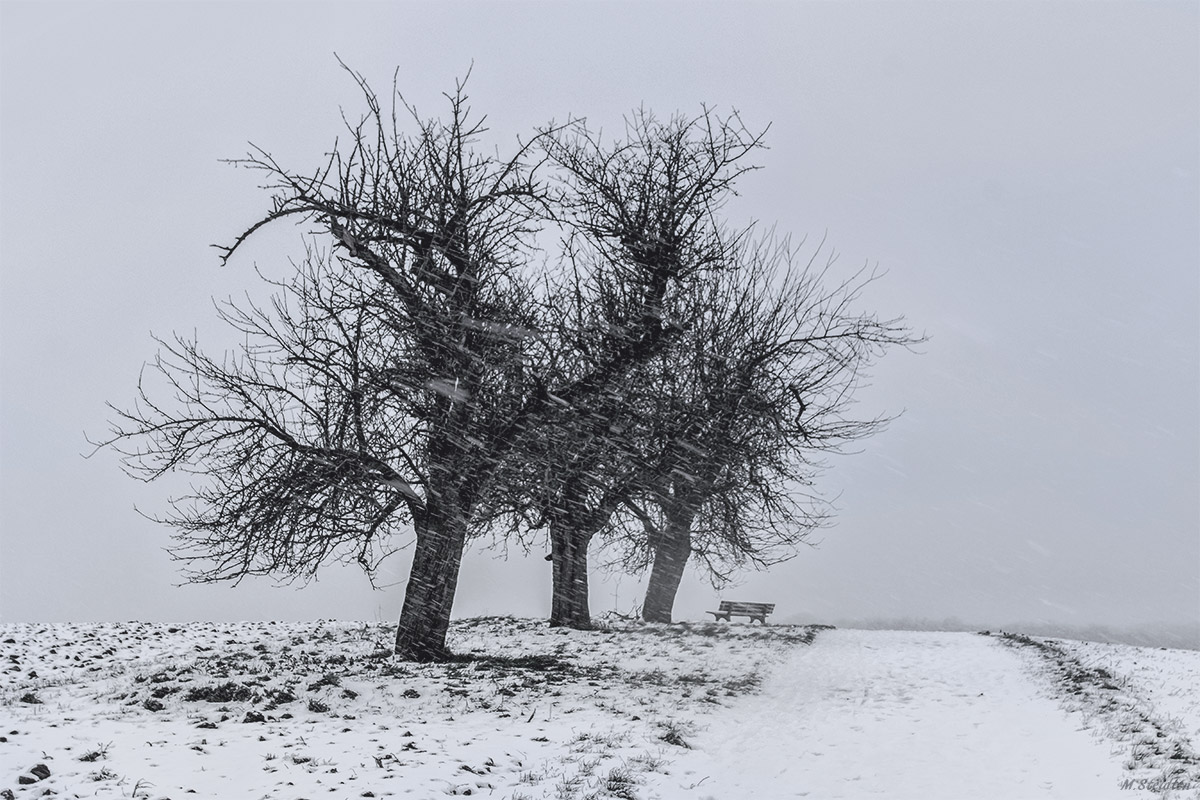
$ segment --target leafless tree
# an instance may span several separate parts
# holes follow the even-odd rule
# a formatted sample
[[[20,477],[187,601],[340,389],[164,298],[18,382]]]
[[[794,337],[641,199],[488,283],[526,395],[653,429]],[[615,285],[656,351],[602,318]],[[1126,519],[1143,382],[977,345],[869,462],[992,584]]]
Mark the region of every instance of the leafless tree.
[[[852,414],[853,396],[867,366],[890,346],[915,343],[901,319],[884,320],[855,308],[874,275],[862,272],[843,281],[831,282],[832,259],[819,266],[820,246],[807,263],[798,263],[793,250],[766,237],[755,242],[744,240],[733,257],[737,268],[723,271],[692,297],[695,308],[686,314],[693,322],[667,357],[650,362],[636,381],[643,442],[658,466],[652,488],[623,502],[640,523],[641,531],[625,526],[610,530],[606,540],[616,547],[626,568],[651,570],[642,615],[648,621],[669,622],[678,586],[690,557],[701,560],[715,585],[723,584],[733,568],[750,564],[761,568],[792,556],[800,543],[827,518],[826,506],[812,487],[823,466],[822,457],[881,429],[885,418],[855,419]]]
[[[273,206],[222,251],[227,262],[256,230],[288,220],[307,222],[333,251],[310,254],[271,309],[227,308],[223,318],[247,337],[240,357],[211,359],[192,341],[169,342],[155,365],[176,396],[164,399],[145,390],[135,408],[120,412],[108,443],[124,451],[129,470],[149,480],[179,468],[197,473],[203,486],[175,503],[168,521],[181,531],[184,555],[200,565],[199,580],[223,580],[263,572],[311,575],[326,558],[349,552],[369,567],[391,546],[379,542],[410,526],[415,533],[414,559],[396,639],[396,654],[411,660],[441,659],[464,545],[491,488],[494,468],[508,446],[505,437],[523,426],[537,408],[526,352],[536,336],[538,307],[527,269],[532,238],[545,218],[545,192],[536,179],[535,151],[526,143],[509,158],[483,154],[475,146],[485,130],[468,106],[461,84],[451,96],[446,120],[423,120],[397,97],[386,110],[362,78],[356,76],[369,110],[314,174],[290,171],[260,148],[238,163],[264,175]]]
[[[724,232],[717,216],[738,178],[753,167],[748,158],[761,146],[761,134],[749,131],[735,114],[721,117],[706,109],[694,118],[678,116],[663,122],[644,110],[628,117],[623,137],[610,142],[581,124],[542,139],[548,159],[559,167],[563,183],[555,198],[570,232],[567,249],[569,267],[548,330],[558,344],[560,381],[574,383],[583,375],[595,376],[589,395],[559,400],[554,437],[540,437],[525,457],[535,474],[522,488],[537,525],[548,525],[553,573],[551,625],[589,628],[587,557],[590,540],[646,481],[650,473],[623,432],[630,428],[629,377],[651,358],[669,351],[691,322],[674,311],[688,307],[684,299],[724,266],[739,237]]]

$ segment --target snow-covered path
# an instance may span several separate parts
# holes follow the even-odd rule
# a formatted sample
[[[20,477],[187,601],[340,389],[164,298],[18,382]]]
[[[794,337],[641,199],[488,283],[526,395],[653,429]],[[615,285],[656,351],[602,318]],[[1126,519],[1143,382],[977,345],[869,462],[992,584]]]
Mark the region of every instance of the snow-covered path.
[[[798,648],[794,656],[770,677],[759,695],[743,698],[693,738],[694,752],[680,759],[660,790],[662,797],[761,798],[966,798],[1120,798],[1132,800],[1145,794],[1120,788],[1124,776],[1108,745],[1088,734],[1024,673],[1019,655],[990,639],[972,634],[838,630],[823,632],[812,647]]]

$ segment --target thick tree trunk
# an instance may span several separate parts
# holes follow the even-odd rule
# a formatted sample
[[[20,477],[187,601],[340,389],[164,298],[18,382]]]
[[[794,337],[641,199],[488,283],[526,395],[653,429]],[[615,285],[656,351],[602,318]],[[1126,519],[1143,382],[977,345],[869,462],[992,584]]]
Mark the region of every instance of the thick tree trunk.
[[[551,627],[568,627],[583,630],[591,629],[588,582],[587,550],[592,537],[590,533],[560,522],[552,522],[550,529],[553,568],[552,601],[550,623]]]
[[[466,515],[453,504],[431,510],[426,519],[416,526],[417,543],[395,641],[395,655],[402,660],[421,662],[445,660],[449,655],[446,639],[459,572],[466,541]]]
[[[689,509],[683,509],[667,515],[666,523],[654,548],[654,559],[641,615],[646,622],[672,623],[673,604],[691,551],[691,527],[695,512]]]

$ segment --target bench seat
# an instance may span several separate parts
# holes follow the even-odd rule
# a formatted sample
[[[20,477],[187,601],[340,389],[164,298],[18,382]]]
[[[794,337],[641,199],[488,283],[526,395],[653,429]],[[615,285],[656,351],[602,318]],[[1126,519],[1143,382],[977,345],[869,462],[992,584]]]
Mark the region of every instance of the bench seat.
[[[728,622],[734,616],[741,616],[748,617],[752,623],[756,620],[765,625],[766,616],[773,612],[775,605],[770,603],[762,603],[721,601],[718,611],[705,612],[714,615],[714,621],[724,620]]]

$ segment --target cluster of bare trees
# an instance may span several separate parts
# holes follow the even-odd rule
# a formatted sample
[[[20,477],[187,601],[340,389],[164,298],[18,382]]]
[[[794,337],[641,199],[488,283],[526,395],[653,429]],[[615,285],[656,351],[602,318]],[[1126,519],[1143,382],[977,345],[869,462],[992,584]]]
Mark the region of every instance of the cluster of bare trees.
[[[597,537],[624,570],[651,570],[644,618],[667,622],[686,563],[695,557],[718,583],[734,568],[784,559],[822,519],[821,505],[807,492],[825,454],[874,431],[882,421],[853,419],[848,409],[862,369],[889,346],[913,341],[901,323],[854,310],[870,274],[830,283],[825,264],[801,261],[786,243],[725,224],[719,214],[763,141],[734,115],[702,114],[663,121],[644,111],[629,117],[622,137],[608,140],[579,121],[540,130],[505,157],[479,147],[483,130],[459,85],[444,119],[421,119],[395,95],[386,107],[357,75],[368,110],[315,172],[294,172],[260,149],[238,163],[261,173],[272,196],[271,208],[222,251],[227,262],[258,229],[291,220],[307,224],[306,256],[264,305],[226,303],[219,312],[245,343],[237,353],[211,357],[193,338],[165,339],[132,407],[118,409],[104,442],[122,452],[128,471],[145,480],[180,471],[194,475],[193,489],[160,518],[176,530],[176,554],[197,581],[235,580],[254,573],[308,577],[329,560],[356,560],[370,573],[397,545],[415,535],[414,557],[398,628],[395,654],[410,661],[442,659],[461,558],[471,538],[490,532],[533,546],[548,534],[553,570],[552,625],[588,627],[588,550]]]

